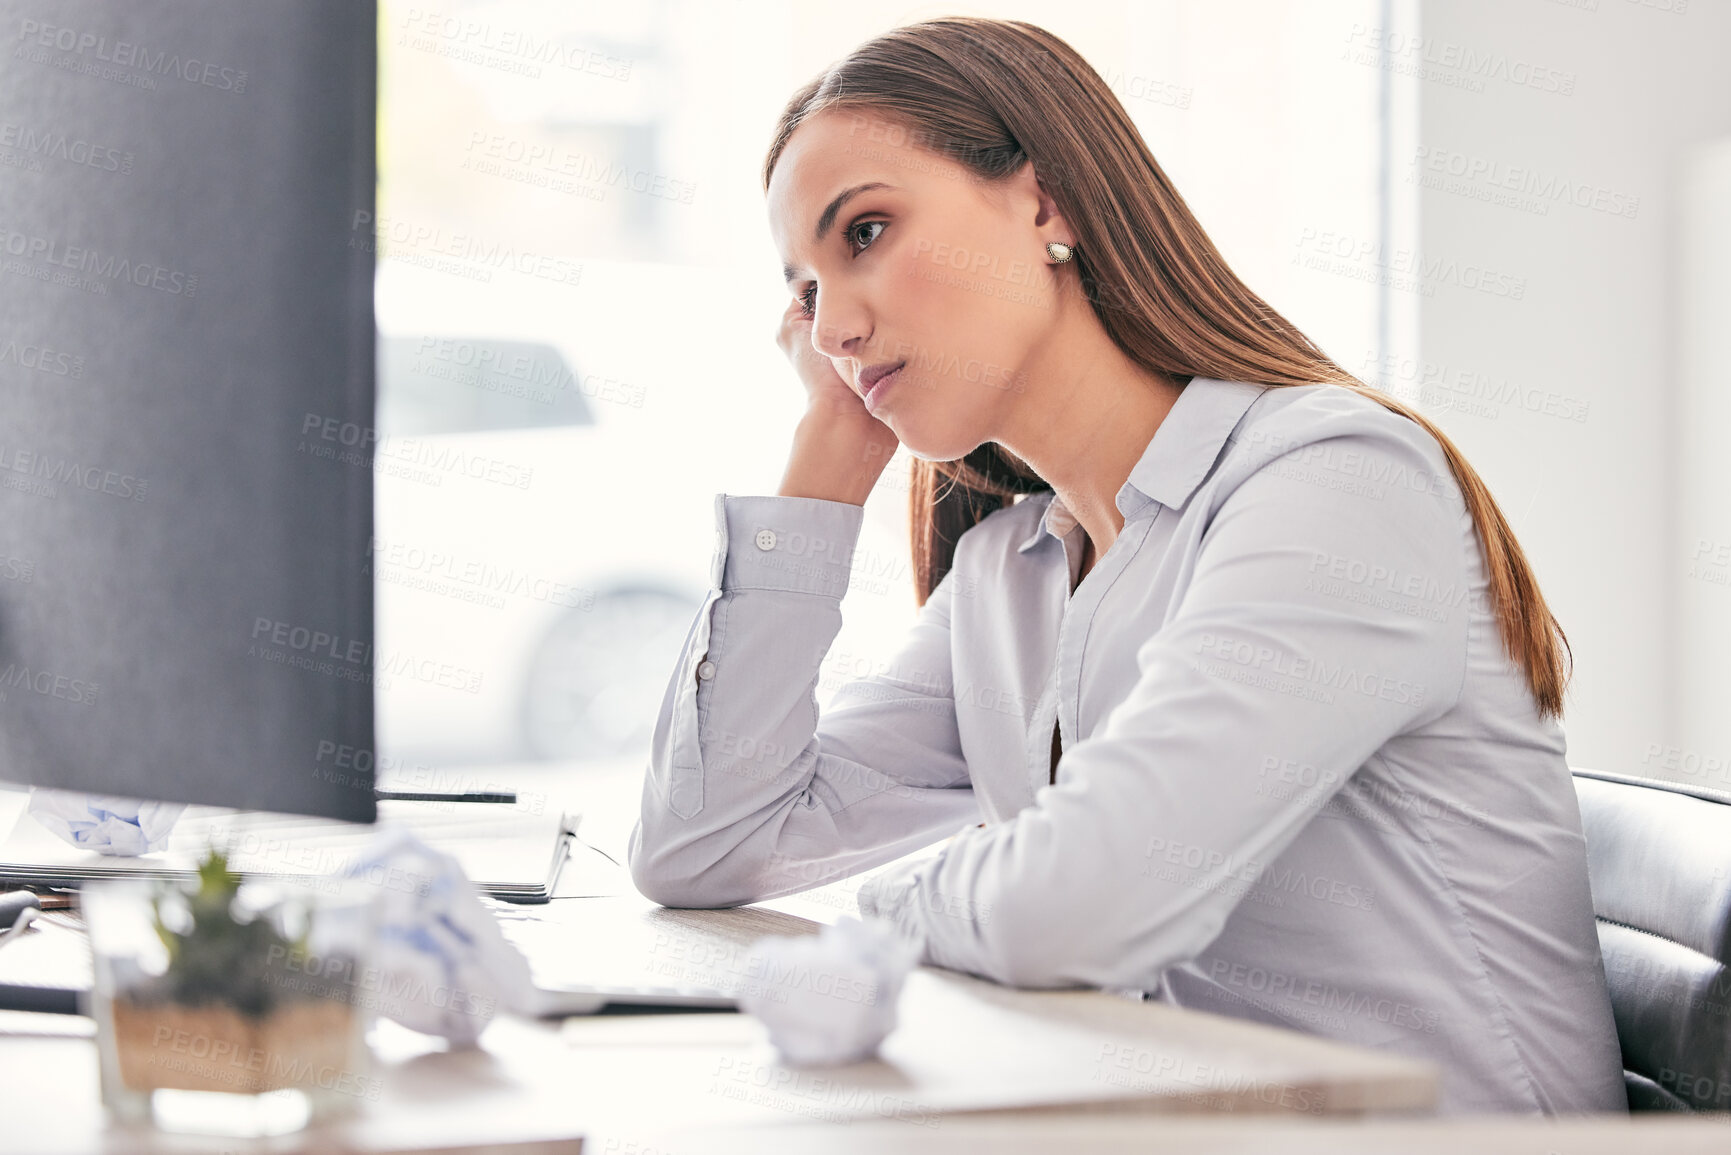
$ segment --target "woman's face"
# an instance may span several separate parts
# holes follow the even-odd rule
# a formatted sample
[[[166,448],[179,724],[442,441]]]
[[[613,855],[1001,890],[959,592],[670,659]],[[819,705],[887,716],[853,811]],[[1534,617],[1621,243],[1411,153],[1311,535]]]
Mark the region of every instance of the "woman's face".
[[[812,344],[832,360],[841,379],[864,399],[861,375],[874,368],[903,365],[897,375],[870,396],[866,408],[890,427],[914,455],[951,461],[998,437],[1028,392],[1033,360],[1059,319],[1057,279],[1044,251],[1046,240],[1070,239],[1028,165],[1004,181],[985,184],[960,164],[911,142],[911,131],[868,110],[830,109],[807,120],[792,134],[774,170],[768,192],[771,233],[789,273],[789,291],[814,309]]]

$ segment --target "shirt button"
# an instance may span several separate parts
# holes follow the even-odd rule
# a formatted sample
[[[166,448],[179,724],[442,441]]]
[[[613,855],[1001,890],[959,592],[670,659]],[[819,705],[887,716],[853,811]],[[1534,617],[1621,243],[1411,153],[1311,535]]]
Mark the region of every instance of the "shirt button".
[[[777,537],[773,530],[765,528],[758,531],[755,538],[755,542],[758,548],[765,551],[771,550],[776,546]]]
[[[698,678],[705,680],[709,680],[713,678],[716,668],[714,662],[709,660],[704,660],[698,666],[696,671]]]

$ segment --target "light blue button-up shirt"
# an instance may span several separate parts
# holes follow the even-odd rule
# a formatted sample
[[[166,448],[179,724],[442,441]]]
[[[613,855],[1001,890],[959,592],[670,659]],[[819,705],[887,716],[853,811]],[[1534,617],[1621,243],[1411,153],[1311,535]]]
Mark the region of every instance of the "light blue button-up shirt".
[[[718,495],[714,588],[696,619],[662,705],[629,861],[643,894],[670,906],[725,907],[792,893],[889,862],[952,834],[941,852],[885,872],[860,889],[860,908],[924,937],[925,961],[1019,986],[1138,988],[1172,1003],[1273,1023],[1438,1062],[1444,1110],[1624,1110],[1621,1063],[1596,934],[1580,820],[1560,725],[1540,717],[1522,673],[1504,652],[1472,523],[1439,445],[1418,425],[1338,386],[1280,387],[1196,378],[1186,386],[1116,497],[1124,528],[1072,593],[1084,533],[1053,493],[1028,496],[972,527],[886,670],[841,686],[820,716],[814,693],[821,663],[836,633],[863,507],[811,498]],[[1064,741],[1055,784],[1049,784],[1054,721]]]

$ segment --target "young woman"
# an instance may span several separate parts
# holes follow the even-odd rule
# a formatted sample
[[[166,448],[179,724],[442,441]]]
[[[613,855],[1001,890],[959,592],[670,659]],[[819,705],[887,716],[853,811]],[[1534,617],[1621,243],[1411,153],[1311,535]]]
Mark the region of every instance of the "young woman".
[[[1023,987],[1106,986],[1435,1060],[1447,1110],[1624,1110],[1625,1098],[1561,725],[1566,645],[1511,531],[1481,480],[1431,422],[1339,368],[1231,273],[1099,75],[1063,41],[1029,24],[957,18],[906,26],[865,44],[793,96],[763,167],[770,217],[793,297],[780,335],[810,398],[777,496],[718,496],[714,582],[663,702],[629,862],[641,892],[666,906],[727,907],[797,891],[884,864],[952,833],[941,853],[882,873],[859,891],[860,909],[924,938],[924,961]],[[836,630],[864,502],[898,442],[910,450],[918,620],[885,671],[842,686],[820,718],[813,687]]]

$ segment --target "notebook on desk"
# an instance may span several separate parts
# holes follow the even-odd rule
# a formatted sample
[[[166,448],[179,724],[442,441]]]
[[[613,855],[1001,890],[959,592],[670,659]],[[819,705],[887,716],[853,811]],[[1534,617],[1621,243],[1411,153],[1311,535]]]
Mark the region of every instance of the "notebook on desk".
[[[601,936],[574,943],[558,922],[542,916],[571,848],[580,846],[576,816],[530,814],[502,805],[381,800],[379,818],[407,823],[431,846],[455,855],[468,877],[489,897],[507,937],[525,953],[531,963],[534,1011],[551,1016],[653,1009],[736,1010],[738,990],[618,964],[640,943],[629,925],[612,928]],[[249,875],[293,878],[326,875],[344,869],[374,832],[372,827],[276,814],[192,806],[181,816],[164,851],[130,858],[103,856],[65,844],[24,811],[19,798],[9,833],[0,842],[0,885],[73,886],[95,879],[136,876],[186,877],[212,841],[231,846],[230,868]],[[600,851],[589,850],[561,894],[617,895],[631,890],[622,867]],[[5,956],[0,954],[0,983],[15,994],[40,980],[6,978]],[[69,986],[88,988],[88,978]],[[51,990],[64,995],[58,980]]]
[[[243,875],[294,879],[331,875],[348,867],[376,831],[372,826],[279,814],[190,806],[176,824],[166,850],[134,857],[115,857],[82,850],[59,839],[27,813],[20,813],[0,847],[0,885],[75,886],[96,879],[132,877],[192,878],[198,860],[212,844],[229,847],[229,868]],[[529,813],[511,806],[457,802],[384,800],[379,803],[379,819],[407,825],[430,846],[455,857],[467,876],[485,893],[513,902],[540,902],[549,898],[577,827],[577,817],[560,813]]]
[[[589,901],[580,897],[530,905],[497,895],[501,887],[494,881],[492,901],[483,900],[495,913],[507,938],[523,951],[531,965],[530,1012],[544,1016],[633,1013],[660,1011],[736,1011],[739,991],[691,981],[689,977],[650,972],[642,966],[654,953],[629,924],[603,926],[598,934],[572,936],[570,926],[544,912]],[[63,1014],[78,1013],[78,998],[91,987],[89,957],[82,933],[72,935],[57,926],[35,926],[0,952],[0,1010],[48,1010]],[[37,846],[34,836],[15,830],[26,849],[39,849],[63,860],[57,878],[70,884],[121,873],[173,875],[176,854],[187,860],[197,853],[184,844],[134,861],[132,871],[116,870],[111,861],[91,864],[72,847]],[[587,879],[568,880],[589,885],[561,886],[560,891],[619,894],[618,881],[592,868]],[[232,823],[194,822],[188,824],[193,846],[202,847],[201,834],[233,829]],[[563,842],[611,865],[611,859],[576,839],[569,822]],[[19,869],[39,885],[55,870],[8,862],[5,869]],[[467,850],[465,868],[485,872],[485,858],[473,844]],[[71,950],[81,958],[69,962],[67,956],[41,966],[50,949]],[[245,827],[254,833],[285,828],[260,821]],[[504,876],[496,870],[476,876],[494,880]],[[10,853],[14,840],[7,839],[0,848]]]
[[[817,923],[756,905],[719,911],[663,908],[633,891],[613,897],[560,900],[549,905],[498,910],[501,930],[529,958],[539,1013],[546,1016],[619,1013],[636,1009],[737,1010],[746,994],[774,991],[775,967],[757,945],[764,936],[816,933]]]
[[[662,973],[644,965],[621,965],[616,953],[618,942],[609,934],[607,943],[573,938],[566,928],[533,918],[517,919],[502,912],[499,923],[507,938],[530,962],[533,1013],[546,1018],[601,1013],[628,1013],[660,1009],[671,1011],[730,1011],[739,1009],[739,990],[712,978]],[[582,899],[571,899],[564,902],[587,903]],[[643,962],[653,961],[645,954]]]

